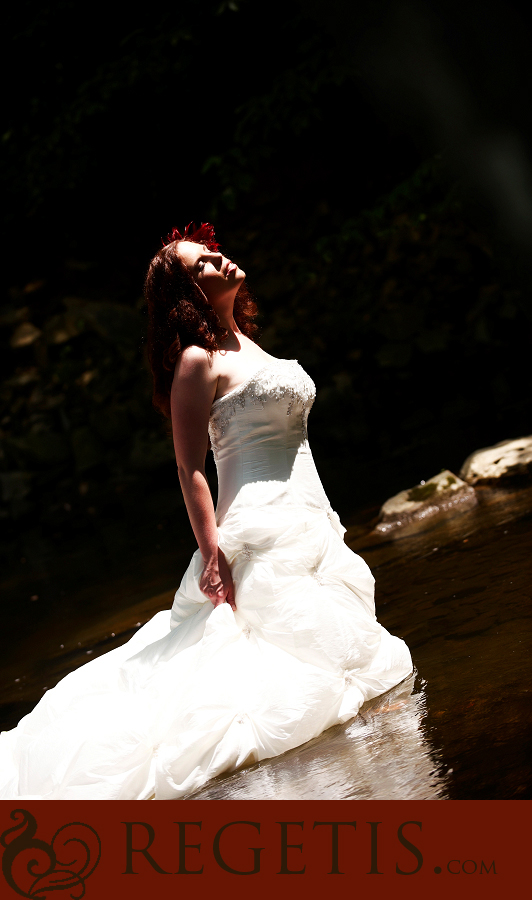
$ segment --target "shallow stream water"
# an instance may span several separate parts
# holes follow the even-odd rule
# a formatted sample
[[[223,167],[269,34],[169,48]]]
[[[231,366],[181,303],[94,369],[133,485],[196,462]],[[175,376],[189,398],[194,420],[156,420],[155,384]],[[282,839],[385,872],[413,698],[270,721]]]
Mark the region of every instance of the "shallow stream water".
[[[345,539],[367,561],[375,576],[378,621],[409,643],[416,674],[391,692],[365,705],[355,720],[332,729],[300,748],[211,782],[193,799],[526,799],[532,795],[530,739],[532,730],[530,645],[532,577],[532,487],[478,488],[479,506],[453,516],[443,515],[384,537],[371,534],[373,509],[353,517]],[[3,729],[12,727],[57,680],[79,665],[123,642],[158,610],[168,608],[194,545],[189,537],[180,542],[128,558],[127,553],[114,570],[96,572],[90,550],[65,557],[60,566],[62,590],[58,589],[57,574],[35,551],[33,570],[20,576],[13,573],[2,584],[2,613],[5,625],[0,703]]]

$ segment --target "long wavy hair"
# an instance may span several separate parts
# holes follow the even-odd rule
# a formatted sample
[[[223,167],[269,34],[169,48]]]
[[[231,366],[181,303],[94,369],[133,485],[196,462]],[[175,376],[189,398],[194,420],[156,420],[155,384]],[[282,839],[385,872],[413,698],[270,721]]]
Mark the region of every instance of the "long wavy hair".
[[[214,309],[207,301],[177,252],[177,242],[181,240],[193,241],[206,244],[210,249],[218,250],[213,227],[205,223],[196,229],[191,223],[182,235],[175,228],[167,238],[170,242],[161,248],[151,261],[145,280],[145,295],[148,311],[147,352],[153,379],[152,403],[167,419],[171,419],[170,404],[170,394],[176,363],[180,354],[187,346],[194,345],[202,347],[211,354],[219,349],[228,332],[222,325]],[[234,318],[241,332],[252,340],[256,339],[257,326],[253,321],[259,311],[244,282],[237,292],[234,305]]]

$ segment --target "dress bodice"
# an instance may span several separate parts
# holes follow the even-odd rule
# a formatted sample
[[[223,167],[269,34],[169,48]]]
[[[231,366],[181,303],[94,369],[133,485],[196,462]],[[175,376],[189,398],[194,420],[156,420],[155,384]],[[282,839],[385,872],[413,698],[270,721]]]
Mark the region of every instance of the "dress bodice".
[[[268,506],[328,508],[329,504],[315,467],[307,439],[307,417],[315,397],[315,384],[296,360],[276,359],[272,357],[248,379],[232,391],[215,401],[211,410],[209,433],[218,473],[219,486],[217,512],[217,521],[220,525],[229,511],[234,512],[243,507],[247,509]]]

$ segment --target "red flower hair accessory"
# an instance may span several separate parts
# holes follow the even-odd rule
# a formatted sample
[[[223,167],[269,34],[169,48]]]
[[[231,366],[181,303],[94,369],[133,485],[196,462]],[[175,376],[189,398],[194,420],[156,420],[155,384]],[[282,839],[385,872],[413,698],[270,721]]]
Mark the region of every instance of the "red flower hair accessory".
[[[194,222],[190,222],[186,227],[183,234],[175,227],[172,230],[166,237],[166,239],[162,239],[163,247],[175,241],[179,241],[186,240],[205,245],[211,251],[216,253],[219,249],[219,245],[215,238],[214,226],[209,223],[203,223],[197,228]]]

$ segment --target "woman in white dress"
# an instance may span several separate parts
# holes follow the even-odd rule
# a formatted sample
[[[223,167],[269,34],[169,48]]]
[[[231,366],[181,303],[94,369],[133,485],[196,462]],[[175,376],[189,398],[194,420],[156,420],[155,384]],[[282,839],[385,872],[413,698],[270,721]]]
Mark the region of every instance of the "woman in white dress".
[[[35,709],[0,740],[0,799],[178,799],[191,794],[217,775],[284,752],[355,716],[363,703],[395,686],[413,671],[408,647],[376,622],[373,593],[374,581],[368,566],[343,543],[344,531],[323,490],[307,441],[306,420],[316,392],[313,383],[296,361],[271,358],[252,339],[255,307],[244,286],[244,272],[219,252],[211,225],[173,233],[151,263],[145,286],[150,318],[149,354],[154,378],[154,402],[171,421],[180,482],[198,546],[168,612],[157,613],[128,643],[82,666],[45,694]],[[215,510],[203,467],[210,440],[216,462],[220,492]]]

